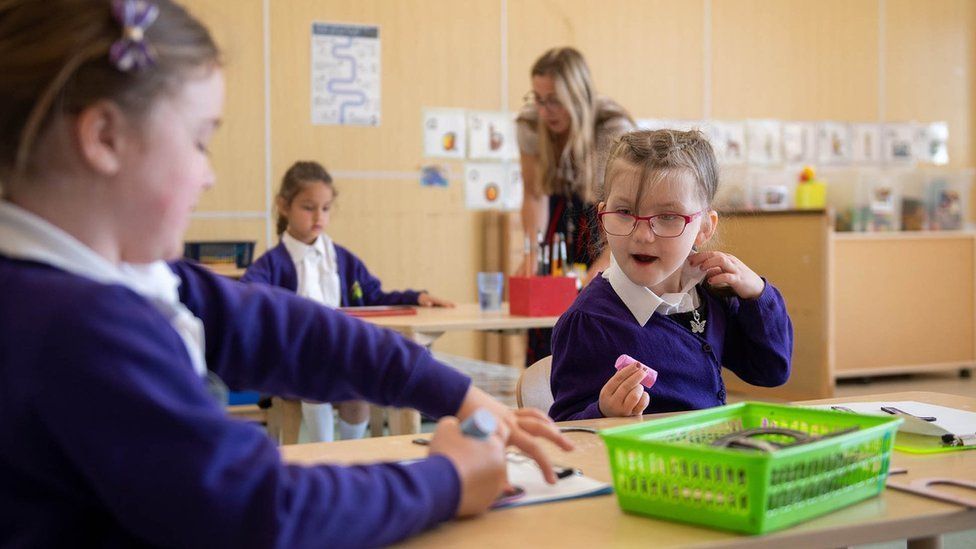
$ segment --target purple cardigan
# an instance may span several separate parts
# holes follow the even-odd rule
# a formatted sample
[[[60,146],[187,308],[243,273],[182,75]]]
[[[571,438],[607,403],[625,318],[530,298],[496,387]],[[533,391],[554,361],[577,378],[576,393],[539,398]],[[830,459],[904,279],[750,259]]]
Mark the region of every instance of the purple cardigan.
[[[720,375],[723,365],[749,384],[771,387],[785,383],[789,376],[793,341],[792,326],[780,293],[769,282],[756,300],[725,299],[716,297],[703,290],[698,293],[707,303],[707,319],[704,336],[692,332],[666,316],[655,313],[642,328],[607,280],[598,275],[584,290],[555,326],[552,339],[553,359],[551,374],[551,385],[555,400],[548,414],[557,420],[589,419],[602,417],[599,407],[599,392],[615,371],[614,364],[620,353],[629,355],[658,371],[657,383],[649,390],[650,404],[644,413],[671,412],[706,408],[725,404],[726,388]]]
[[[453,517],[461,493],[457,473],[448,458],[436,456],[406,464],[305,467],[283,463],[275,446],[258,426],[229,418],[194,371],[183,342],[164,316],[142,297],[122,286],[101,284],[42,264],[0,257],[0,510],[0,546],[55,546],[298,547],[387,545]],[[388,405],[414,407],[433,417],[457,412],[471,380],[434,360],[429,352],[390,331],[377,328],[277,288],[242,284],[218,277],[197,266],[180,262],[171,266],[181,279],[180,300],[204,322],[207,365],[234,389],[249,389],[322,401],[364,399]]]
[[[417,305],[420,292],[411,290],[399,292],[384,292],[381,287],[381,281],[370,273],[363,262],[349,250],[336,244],[337,259],[340,284],[341,306],[400,305]],[[265,253],[252,264],[241,279],[242,282],[259,282],[288,289],[293,292],[297,292],[297,270],[283,242]]]

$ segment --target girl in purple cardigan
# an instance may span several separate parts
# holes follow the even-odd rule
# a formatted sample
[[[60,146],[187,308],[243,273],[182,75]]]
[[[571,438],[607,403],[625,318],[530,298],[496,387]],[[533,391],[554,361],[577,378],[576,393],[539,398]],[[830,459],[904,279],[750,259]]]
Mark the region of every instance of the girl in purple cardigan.
[[[747,382],[762,386],[778,386],[789,378],[792,349],[792,326],[781,294],[733,255],[717,251],[695,251],[709,240],[717,229],[718,215],[711,207],[718,183],[718,169],[712,147],[702,133],[662,130],[632,132],[621,137],[612,150],[598,207],[600,223],[613,257],[609,268],[588,285],[554,327],[551,383],[555,401],[549,413],[556,420],[586,419],[705,408],[724,404],[727,396],[720,369],[727,368]],[[656,382],[648,375],[647,366],[657,372]]]
[[[300,161],[292,165],[284,175],[276,200],[278,215],[277,227],[281,240],[280,244],[267,252],[251,265],[241,280],[245,282],[258,282],[281,287],[329,307],[380,305],[410,305],[454,307],[452,302],[432,296],[425,291],[412,290],[383,292],[380,280],[371,274],[361,260],[348,250],[334,243],[325,232],[329,224],[331,209],[338,194],[329,173],[318,162]],[[307,401],[301,401],[302,418],[299,442],[325,442],[334,440],[334,417],[332,404]],[[362,439],[368,426],[369,404],[361,399],[337,403],[341,439]]]

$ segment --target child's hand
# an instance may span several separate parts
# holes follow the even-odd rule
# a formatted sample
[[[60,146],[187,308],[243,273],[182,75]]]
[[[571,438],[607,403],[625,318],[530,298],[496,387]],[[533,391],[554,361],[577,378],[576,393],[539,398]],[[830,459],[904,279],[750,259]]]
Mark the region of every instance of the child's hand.
[[[639,363],[634,362],[623,367],[612,376],[600,391],[599,406],[601,413],[606,417],[627,417],[641,415],[649,404],[650,397],[641,384],[645,374]]]
[[[452,308],[456,305],[451,301],[436,297],[431,295],[426,292],[421,292],[418,297],[418,305],[424,307],[441,307]]]
[[[430,445],[430,454],[444,455],[452,462],[458,473],[461,483],[461,493],[457,512],[457,516],[469,516],[484,513],[507,486],[507,479],[505,449],[502,439],[497,433],[484,440],[466,436],[460,431],[458,419],[446,416],[439,421]]]
[[[707,251],[693,254],[689,257],[690,265],[697,266],[706,273],[706,281],[712,285],[728,285],[741,299],[754,299],[759,297],[763,290],[765,284],[761,278],[740,260],[733,255],[717,251]]]

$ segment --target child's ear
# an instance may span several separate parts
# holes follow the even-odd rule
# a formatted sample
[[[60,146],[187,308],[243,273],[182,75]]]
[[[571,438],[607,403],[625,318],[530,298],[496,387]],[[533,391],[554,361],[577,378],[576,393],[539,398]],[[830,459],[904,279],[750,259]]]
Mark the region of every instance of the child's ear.
[[[276,208],[278,213],[282,216],[287,218],[287,214],[288,204],[286,200],[282,197],[278,196],[275,201]]]
[[[604,201],[605,202],[600,202],[597,207],[597,213],[601,213],[605,210],[606,204],[606,202]]]
[[[128,118],[117,105],[109,101],[98,101],[81,111],[73,122],[73,128],[79,153],[84,163],[93,170],[103,175],[114,176],[120,171],[122,164],[122,156],[126,146],[126,140],[133,137],[126,132],[128,125]]]
[[[714,210],[708,210],[703,216],[703,220],[698,233],[695,239],[695,246],[700,247],[706,243],[713,235],[717,227],[718,221],[718,213]]]

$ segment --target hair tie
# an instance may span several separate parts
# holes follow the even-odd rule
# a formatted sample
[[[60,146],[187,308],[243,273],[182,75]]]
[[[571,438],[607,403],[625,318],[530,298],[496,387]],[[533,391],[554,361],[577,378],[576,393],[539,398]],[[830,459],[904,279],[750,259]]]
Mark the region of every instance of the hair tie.
[[[139,71],[146,69],[155,64],[155,53],[152,47],[145,41],[145,33],[158,16],[159,10],[156,5],[146,0],[112,0],[112,11],[115,18],[122,27],[122,37],[113,43],[110,49],[109,58],[118,70],[122,72]]]

